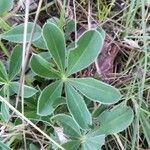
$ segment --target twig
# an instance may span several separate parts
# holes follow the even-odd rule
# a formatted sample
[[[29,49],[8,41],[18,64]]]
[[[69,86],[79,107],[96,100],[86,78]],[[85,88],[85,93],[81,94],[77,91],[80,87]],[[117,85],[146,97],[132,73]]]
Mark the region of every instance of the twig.
[[[125,150],[125,149],[118,135],[119,134],[114,134],[115,138],[116,138],[121,149],[121,150]]]
[[[24,114],[24,90],[25,74],[25,59],[26,49],[27,39],[28,25],[29,13],[30,1],[28,0],[24,1],[26,2],[25,5],[26,3],[25,12],[25,20],[24,31],[23,42],[23,46],[22,61],[22,70],[20,82],[20,88],[18,92],[18,95],[17,96],[19,101],[19,97],[21,93],[21,108],[23,116]],[[25,131],[24,129],[23,134],[24,138],[24,142],[25,150],[27,150],[26,140]],[[24,125],[24,120],[22,120],[22,121]]]
[[[77,22],[76,13],[76,9],[75,0],[73,0],[73,11],[75,23],[75,46],[78,46],[76,44],[78,35],[77,32]]]

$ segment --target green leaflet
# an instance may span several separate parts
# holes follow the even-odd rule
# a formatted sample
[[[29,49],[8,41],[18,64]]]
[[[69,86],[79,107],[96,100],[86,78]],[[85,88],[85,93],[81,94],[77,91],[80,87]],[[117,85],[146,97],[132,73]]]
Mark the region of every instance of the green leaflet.
[[[62,114],[58,114],[60,115],[57,115],[51,118],[51,119],[60,123],[60,124],[63,128],[64,134],[65,134],[71,138],[73,139],[80,138],[81,136],[80,128],[77,123],[73,120],[73,118],[68,115]]]
[[[7,121],[8,123],[9,118],[10,120],[9,107],[4,103],[2,103],[1,106],[1,111],[2,117],[6,123]]]
[[[78,78],[74,79],[69,79],[70,84],[71,84],[84,95],[90,99],[97,102],[100,102],[104,104],[110,104],[115,103],[119,101],[121,97],[121,95],[118,89],[115,88],[110,85],[107,84],[98,80],[91,78]]]
[[[44,116],[50,115],[54,110],[53,104],[56,99],[57,98],[61,97],[61,95],[63,84],[61,81],[57,81],[53,83],[46,87],[42,92],[39,98],[38,102],[38,106],[37,110],[39,115]]]
[[[65,91],[67,100],[67,104],[70,112],[75,120],[79,125],[81,128],[86,129],[90,127],[88,126],[92,124],[92,118],[90,112],[89,112],[85,103],[81,95],[71,86],[67,83],[65,85]]]
[[[0,0],[0,16],[3,15],[3,14],[11,9],[13,5],[13,0]]]
[[[68,35],[69,35],[73,32],[75,32],[75,21],[73,19],[69,19],[71,20],[68,20],[65,27],[66,33]]]
[[[31,143],[29,146],[29,150],[40,150],[40,148],[38,148],[35,144]]]
[[[103,39],[101,35],[98,31],[94,30],[90,30],[90,31],[85,32],[79,39],[77,42],[77,47],[76,47],[73,49],[71,49],[68,57],[68,61],[67,76],[68,76],[81,70],[87,67],[94,62],[95,58],[96,59],[102,48],[104,39]]]
[[[47,50],[46,52],[42,52],[38,53],[38,55],[45,59],[45,60],[49,62],[50,60],[51,62],[51,56],[49,52]],[[54,67],[56,66],[52,63],[49,64],[53,67]]]
[[[15,47],[12,52],[9,63],[8,76],[9,74],[9,80],[12,80],[16,75],[17,74],[18,74],[21,68],[22,56],[22,46],[19,45]]]
[[[60,98],[56,98],[55,102],[54,100],[53,106],[55,109],[59,106],[65,104],[66,104],[66,99],[63,97],[58,97]]]
[[[83,142],[82,141],[81,149],[84,150],[100,150],[103,145],[104,145],[105,141],[105,135],[101,135],[95,136],[88,134],[84,136],[86,137],[85,138]]]
[[[106,35],[106,34],[104,30],[100,27],[98,28],[97,29],[97,30],[101,35],[104,40]]]
[[[37,115],[37,110],[33,110],[35,109],[31,110],[26,110],[25,112],[25,116],[30,119],[35,120],[41,121],[39,120],[41,120],[41,116]]]
[[[66,57],[66,52],[64,35],[60,29],[54,24],[49,22],[50,23],[46,23],[43,27],[43,36],[50,53],[55,61],[55,62],[61,70],[62,71],[64,71],[65,67]]]
[[[5,82],[8,81],[8,77],[5,66],[4,65],[0,60],[0,80],[1,82]]]
[[[124,130],[132,123],[134,115],[133,116],[133,112],[131,108],[130,107],[118,105],[119,106],[117,106],[110,110],[104,111],[98,118],[98,119],[100,122],[100,127],[94,131],[94,134],[96,135],[107,134],[105,135],[111,134],[118,133]]]
[[[18,25],[14,27],[8,31],[2,34],[0,34],[0,38],[16,43],[23,43],[24,26],[24,23],[19,25]],[[40,38],[41,34],[41,27],[38,25],[36,25],[35,31],[33,36],[32,41],[34,41]],[[33,27],[33,23],[29,22],[28,25],[27,41],[28,42],[30,40],[31,36],[32,29]]]
[[[28,98],[34,95],[39,91],[34,88],[26,85],[24,85],[24,98]],[[17,82],[11,82],[10,85],[10,89],[16,93],[17,95],[19,88],[19,84],[21,83]]]
[[[30,66],[33,72],[38,75],[42,77],[49,78],[53,79],[60,78],[59,72],[52,68],[49,62],[48,62],[43,58],[39,55],[33,54],[30,61]]]
[[[55,17],[53,17],[48,19],[47,18],[47,23],[51,23],[57,25],[55,26],[59,26],[59,22],[60,22],[59,18]]]
[[[62,143],[62,147],[66,150],[78,150],[78,149],[80,145],[80,141],[76,140],[72,140],[67,142],[63,144]],[[59,150],[61,149],[56,149]]]
[[[72,39],[71,38],[71,36],[70,36],[72,32],[75,32],[75,21],[73,19],[69,19],[66,23],[65,28],[65,36],[66,40]]]
[[[33,45],[38,48],[41,49],[42,49],[46,50],[47,48],[47,47],[44,40],[42,36],[40,38],[33,42]]]

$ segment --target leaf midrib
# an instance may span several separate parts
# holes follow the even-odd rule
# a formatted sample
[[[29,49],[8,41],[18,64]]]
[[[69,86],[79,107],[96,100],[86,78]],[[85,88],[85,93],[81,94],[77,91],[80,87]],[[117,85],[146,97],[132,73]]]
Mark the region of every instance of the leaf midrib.
[[[74,102],[75,104],[76,102],[76,106],[78,106],[80,108],[78,103],[76,101],[72,93],[73,92],[69,92],[71,96],[72,98],[73,96]],[[81,109],[77,109],[79,110],[82,117],[82,120],[84,120],[84,118],[83,113],[82,115],[82,110]],[[85,127],[86,122],[84,121],[84,125]],[[71,85],[70,86],[75,90]],[[80,98],[82,99],[81,96]],[[73,91],[72,89],[71,91]],[[69,88],[69,90],[70,90],[70,89]],[[76,92],[77,92],[77,91],[76,90]],[[79,96],[80,96],[80,95],[79,94]]]
[[[61,66],[58,65],[57,60],[53,57],[55,61],[55,62],[60,69],[63,69],[62,61],[60,56],[58,50],[57,46],[53,38],[51,38],[52,42],[53,40],[54,46],[56,50],[57,56],[58,54],[59,63]],[[50,29],[48,27],[48,29],[50,33]],[[60,33],[62,36],[61,30]],[[51,54],[51,50],[49,50],[50,52]],[[56,26],[56,28],[57,28],[57,27]],[[59,30],[59,29],[58,28],[58,30]],[[53,32],[52,33],[53,35]],[[63,41],[63,43],[64,43],[64,42]]]
[[[98,91],[106,92],[105,91],[106,90],[95,88],[97,87],[92,86],[88,84],[82,83],[84,82],[80,83],[82,82],[75,80],[70,80],[70,82],[77,82],[77,83],[86,87],[90,87]],[[107,93],[109,93],[110,95],[111,91],[110,93],[108,89]],[[72,85],[77,87],[75,88],[79,88],[75,85]],[[113,88],[112,86],[113,90],[115,89]],[[84,80],[84,79],[83,78],[83,80]]]

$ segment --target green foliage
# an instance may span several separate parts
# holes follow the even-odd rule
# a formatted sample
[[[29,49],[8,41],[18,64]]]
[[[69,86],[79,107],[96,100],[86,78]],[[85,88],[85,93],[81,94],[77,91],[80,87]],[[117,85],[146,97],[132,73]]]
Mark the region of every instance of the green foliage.
[[[4,82],[8,81],[8,76],[4,65],[0,60],[0,81],[4,83]]]
[[[72,119],[73,118],[69,116],[64,114],[59,114],[55,116],[50,119],[57,121],[56,122],[60,124],[61,127],[62,125],[65,134],[69,137],[73,139],[77,139],[81,137],[81,133],[79,125]]]
[[[9,88],[11,89],[16,93],[18,93],[19,86],[19,82],[14,81],[16,76],[19,72],[21,69],[22,54],[21,56],[22,52],[22,46],[16,46],[13,50],[10,58],[8,70],[7,72],[6,68],[2,62],[0,60],[0,80],[3,85],[4,88],[5,86],[8,90]],[[25,85],[25,91],[24,96],[26,97],[30,97],[34,95],[34,94],[38,92],[37,91],[35,88],[31,87]]]
[[[94,101],[100,102],[104,104],[111,104],[117,102],[119,99],[120,101],[121,96],[120,91],[115,88],[109,85],[104,83],[104,82],[99,81],[92,78],[78,78],[76,79],[69,79],[69,83],[82,93],[84,95],[90,99]]]
[[[119,104],[108,111],[106,105],[115,104],[121,100],[121,94],[119,90],[112,86],[91,77],[80,78],[75,78],[75,74],[76,74],[86,68],[93,63],[94,63],[101,51],[104,42],[105,34],[103,30],[95,29],[89,30],[82,34],[75,44],[74,43],[70,49],[66,48],[66,42],[69,38],[69,36],[75,29],[75,23],[72,19],[64,27],[68,33],[64,34],[63,29],[59,28],[59,18],[54,18],[47,20],[42,29],[37,24],[32,44],[39,49],[49,50],[38,54],[32,54],[29,63],[31,70],[28,70],[27,75],[28,77],[26,81],[27,85],[24,85],[24,95],[26,105],[25,116],[37,122],[40,121],[49,126],[58,126],[62,127],[65,137],[67,137],[67,141],[63,142],[57,137],[60,144],[67,150],[73,150],[77,149],[88,150],[96,150],[101,149],[105,142],[105,137],[109,134],[114,134],[124,130],[133,122],[133,112],[131,108],[124,105]],[[10,102],[10,97],[18,94],[19,86],[19,74],[21,69],[22,53],[22,45],[16,45],[12,52],[8,63],[8,67],[6,66],[0,60],[0,78],[1,92]],[[1,34],[0,38],[17,43],[23,43],[23,34],[24,24],[21,24]],[[1,111],[2,117],[6,122],[10,119],[9,108],[2,103],[1,106]],[[28,23],[28,32],[27,39],[30,40],[33,23]],[[94,112],[93,102],[97,104],[104,104],[103,106],[99,105],[101,109],[97,109],[97,113]],[[30,144],[28,149],[37,149],[34,144]],[[31,86],[32,85],[37,85],[38,90]]]
[[[65,148],[65,150],[78,150],[79,146],[80,146],[80,142],[76,140],[71,140],[73,141],[69,141],[63,144],[62,145],[63,148]],[[59,148],[59,150],[60,150],[60,149]]]
[[[84,137],[85,139],[83,141],[82,146],[82,150],[92,150],[90,149],[94,150],[98,150],[104,145],[105,139],[105,135],[101,135],[95,136],[88,134]]]
[[[24,86],[24,97],[27,98],[31,97],[37,93],[38,92],[35,88],[25,85]],[[10,89],[16,93],[17,95],[19,88],[19,84],[21,83],[17,82],[10,82],[9,86],[10,84]],[[21,96],[21,95],[20,94],[20,96]]]
[[[9,107],[6,107],[8,106],[4,103],[2,103],[1,106],[1,111],[3,120],[6,122],[9,120],[10,116],[9,111]]]
[[[39,148],[35,145],[31,143],[29,146],[29,150],[39,150]]]
[[[103,43],[104,39],[102,39],[102,37],[98,31],[94,30],[90,30],[90,31],[85,32],[79,39],[77,42],[77,46],[69,51],[68,61],[67,76],[68,76],[81,70],[89,66],[97,57],[101,50]]]
[[[8,71],[2,62],[0,60],[0,82],[2,86],[1,87],[1,94],[5,97],[6,97],[9,102],[9,97],[15,93],[16,94],[17,94],[19,89],[19,85],[20,83],[16,81],[16,77],[20,71],[21,70],[22,52],[22,46],[18,45],[13,49],[9,62],[8,67]],[[2,117],[6,123],[8,121],[10,117],[9,112],[9,108],[3,102],[1,105],[1,113]],[[34,95],[38,92],[35,88],[25,85],[24,88],[24,97],[27,98],[28,98]]]
[[[50,115],[55,112],[56,107],[53,106],[57,100],[57,105],[59,105],[58,99],[65,94],[67,107],[71,116],[63,114],[59,114],[51,118],[52,122],[56,123],[62,127],[65,135],[71,140],[61,145],[67,149],[78,149],[79,145],[83,150],[87,150],[93,148],[96,150],[100,148],[104,144],[105,136],[108,134],[112,134],[117,133],[127,128],[131,123],[133,119],[133,112],[130,107],[120,105],[113,108],[110,112],[106,110],[96,119],[100,123],[100,127],[95,125],[95,124],[92,120],[92,116],[84,100],[84,96],[91,100],[100,103],[107,104],[113,104],[117,102],[121,99],[121,94],[119,90],[105,83],[95,79],[87,77],[88,78],[73,78],[71,75],[87,67],[95,61],[101,50],[103,45],[105,35],[103,31],[99,30],[90,30],[84,33],[78,40],[75,47],[70,49],[68,55],[67,55],[64,35],[57,25],[58,24],[50,22],[46,23],[43,27],[43,37],[46,44],[49,52],[52,58],[45,60],[45,57],[39,56],[41,55],[33,54],[30,61],[30,66],[32,70],[35,74],[44,78],[56,80],[54,82],[44,88],[39,97],[37,109],[38,115],[42,116],[46,116]],[[50,63],[54,61],[53,65]],[[61,100],[60,103],[61,106]]]
[[[61,97],[62,88],[62,84],[63,85],[61,81],[56,81],[55,83],[51,84],[44,89],[41,94],[39,98],[38,105],[38,106],[37,110],[39,115],[45,116],[50,114],[54,111],[53,104],[56,99],[56,98]]]
[[[124,130],[132,123],[133,119],[133,112],[131,108],[126,106],[118,105],[113,108],[114,109],[104,111],[98,118],[98,119],[100,123],[100,128],[96,129],[94,132],[95,135],[104,134],[108,135],[109,134],[119,133],[120,132]]]
[[[89,112],[85,103],[81,95],[79,94],[78,93],[73,87],[68,84],[66,84],[65,87],[66,87],[65,89],[67,101],[67,104],[71,114],[72,114],[73,117],[77,122],[80,126],[81,128],[85,129],[89,127],[89,125],[93,124],[92,123],[92,120],[90,112]]]
[[[13,4],[13,0],[0,0],[0,16],[1,16],[12,8]]]
[[[55,62],[59,68],[63,71],[65,68],[66,54],[65,45],[65,41],[64,36],[61,30],[54,24],[50,23],[46,23],[43,28],[43,36],[49,51],[55,61]]]
[[[43,37],[41,35],[41,37],[34,41],[33,44],[34,46],[40,49],[42,49],[46,50],[47,49],[47,45],[46,47]]]
[[[30,62],[31,68],[34,72],[35,73],[40,76],[42,77],[54,79],[60,78],[60,76],[58,72],[59,71],[57,71],[53,68],[52,67],[49,62],[48,63],[45,59],[38,55],[34,54],[34,56],[33,54]]]
[[[69,141],[61,145],[68,150],[73,148],[76,149],[78,149],[80,145],[82,149],[85,150],[90,150],[91,148],[95,150],[98,150],[104,143],[105,135],[94,135],[90,133],[85,134],[82,132],[80,131],[82,130],[77,124],[70,116],[64,114],[60,114],[50,118],[53,120],[59,124],[60,124],[61,128],[62,126],[65,134],[65,135],[71,139],[71,141]]]
[[[19,25],[18,25],[12,28],[8,31],[1,34],[0,33],[0,38],[3,39],[16,43],[23,43],[24,26],[24,23]],[[41,29],[39,25],[36,25],[35,31],[33,35],[32,41],[35,41],[41,37]],[[33,26],[33,23],[31,22],[28,23],[28,28],[27,33],[28,31],[27,36],[27,42],[30,40]]]
[[[11,55],[9,63],[8,76],[9,74],[9,80],[13,79],[19,72],[21,67],[22,57],[22,46],[19,45],[15,47]]]

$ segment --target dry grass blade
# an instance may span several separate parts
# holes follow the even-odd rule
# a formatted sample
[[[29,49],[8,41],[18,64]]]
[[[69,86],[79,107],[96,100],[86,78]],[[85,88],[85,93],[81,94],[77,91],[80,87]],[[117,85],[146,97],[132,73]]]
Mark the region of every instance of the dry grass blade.
[[[0,101],[3,102],[14,112],[22,119],[32,126],[34,128],[44,136],[50,141],[56,145],[56,146],[62,150],[66,150],[62,147],[56,142],[45,133],[39,128],[34,124],[27,118],[21,113],[16,109],[8,102],[7,103],[7,99],[6,101],[3,97],[0,96]]]

